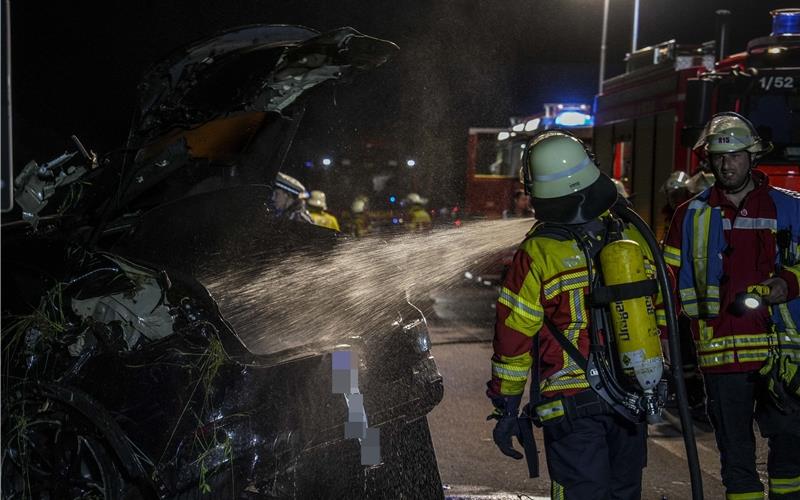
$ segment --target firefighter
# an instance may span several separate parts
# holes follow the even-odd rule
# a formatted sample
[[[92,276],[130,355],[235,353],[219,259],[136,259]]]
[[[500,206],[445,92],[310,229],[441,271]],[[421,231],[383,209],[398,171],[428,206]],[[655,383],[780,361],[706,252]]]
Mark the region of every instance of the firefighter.
[[[523,457],[512,445],[512,435],[519,438],[528,457],[530,477],[538,476],[535,447],[528,444],[532,437],[517,418],[529,370],[531,374],[531,401],[522,412],[542,426],[552,498],[581,499],[638,499],[641,495],[641,479],[646,457],[645,423],[624,411],[605,389],[595,391],[588,382],[586,369],[591,345],[601,350],[602,346],[595,337],[601,327],[594,306],[589,304],[588,296],[594,289],[598,256],[613,240],[626,239],[638,242],[643,249],[641,260],[652,263],[652,253],[638,230],[622,221],[616,214],[626,205],[612,180],[600,171],[580,140],[565,131],[549,130],[538,134],[530,140],[523,163],[524,183],[538,221],[516,252],[497,301],[492,374],[487,393],[495,408],[490,418],[498,419],[492,436],[501,452],[515,459]],[[663,325],[663,307],[656,302],[658,312],[658,324]],[[658,347],[658,329],[654,327]]]
[[[314,223],[306,207],[305,201],[308,197],[305,187],[295,178],[281,172],[278,172],[273,184],[272,199],[271,197],[272,208],[277,216],[291,220]]]
[[[676,170],[671,173],[661,187],[661,191],[665,194],[667,201],[666,205],[662,209],[662,214],[667,224],[671,221],[677,207],[683,203],[691,197],[690,192],[688,188],[689,176],[684,170]]]
[[[413,192],[408,194],[405,201],[410,207],[408,211],[408,228],[413,231],[421,231],[431,229],[432,225],[432,221],[430,216],[424,208],[428,201],[427,199],[421,197],[418,193]]]
[[[797,246],[800,235],[800,194],[771,187],[767,175],[752,168],[771,148],[769,142],[761,139],[751,123],[732,111],[712,116],[694,148],[698,153],[707,156],[716,183],[677,209],[665,242],[664,256],[677,278],[678,292],[683,313],[690,317],[706,392],[706,404],[720,453],[722,478],[728,499],[762,499],[763,489],[756,467],[753,422],[757,420],[761,435],[768,439],[769,497],[783,499],[800,498],[800,412],[781,410],[769,395],[759,371],[774,352],[792,357],[795,363],[800,352],[798,282],[800,275]],[[761,285],[765,305],[750,309],[742,305],[741,296],[754,285]]]
[[[309,212],[312,219],[316,225],[328,228],[338,232],[340,231],[339,223],[336,217],[328,212],[327,209],[326,196],[324,192],[317,190],[312,190],[309,198],[307,202]]]
[[[350,233],[357,237],[362,237],[368,235],[371,230],[371,223],[367,212],[368,198],[364,195],[356,197],[351,206],[351,210]]]
[[[520,218],[533,217],[534,213],[530,205],[530,198],[524,189],[516,189],[513,194],[510,208],[503,211],[502,218],[506,219],[511,218]]]

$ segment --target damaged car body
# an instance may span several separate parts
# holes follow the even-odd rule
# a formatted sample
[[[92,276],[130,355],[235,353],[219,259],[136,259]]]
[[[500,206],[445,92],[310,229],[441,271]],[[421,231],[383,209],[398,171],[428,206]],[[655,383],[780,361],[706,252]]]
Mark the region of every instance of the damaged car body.
[[[309,259],[339,244],[333,231],[276,217],[270,207],[271,183],[284,159],[303,112],[302,93],[324,82],[339,80],[383,64],[398,48],[393,44],[344,28],[324,33],[297,26],[258,25],[235,29],[187,47],[151,69],[140,84],[140,107],[123,152],[99,158],[75,140],[76,150],[45,164],[29,163],[14,183],[22,213],[19,221],[3,224],[3,424],[2,498],[360,498],[435,498],[443,495],[426,416],[442,398],[442,380],[433,358],[424,316],[409,302],[376,305],[375,320],[359,331],[345,331],[337,346],[322,341],[253,353],[235,318],[225,311],[227,289],[209,292],[202,279],[248,265],[270,266],[290,255]],[[357,352],[361,392],[370,427],[380,430],[381,462],[364,467],[358,439],[345,439],[348,402],[332,390],[332,359],[335,348]],[[291,330],[269,334],[290,337]]]

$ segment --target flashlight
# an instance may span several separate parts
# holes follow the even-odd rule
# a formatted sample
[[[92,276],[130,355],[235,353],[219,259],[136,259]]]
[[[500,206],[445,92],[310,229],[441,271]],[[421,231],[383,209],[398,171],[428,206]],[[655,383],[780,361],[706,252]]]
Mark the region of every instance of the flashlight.
[[[764,298],[770,294],[771,290],[769,286],[763,285],[753,285],[747,287],[746,292],[739,294],[738,300],[748,309],[756,309],[764,304]]]

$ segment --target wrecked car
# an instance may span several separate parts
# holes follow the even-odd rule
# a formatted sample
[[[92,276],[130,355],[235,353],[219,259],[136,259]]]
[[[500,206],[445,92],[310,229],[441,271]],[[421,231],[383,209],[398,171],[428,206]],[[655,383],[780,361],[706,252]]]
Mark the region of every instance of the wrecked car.
[[[30,162],[14,182],[20,219],[3,223],[2,498],[438,498],[442,490],[426,416],[442,398],[442,380],[432,356],[425,317],[409,301],[374,298],[369,319],[337,323],[336,332],[306,331],[292,317],[316,315],[314,310],[299,304],[305,288],[276,290],[267,275],[302,276],[302,266],[340,243],[336,234],[321,227],[277,218],[270,207],[271,185],[300,122],[302,93],[324,82],[344,79],[382,64],[398,49],[394,44],[344,28],[324,33],[297,26],[258,25],[231,30],[181,50],[148,71],[139,88],[140,103],[125,149],[100,158],[75,139],[75,150],[44,164]],[[334,391],[333,358],[340,351],[352,353],[350,392]],[[379,459],[362,466],[366,428],[379,431]],[[357,415],[354,394],[364,403]]]

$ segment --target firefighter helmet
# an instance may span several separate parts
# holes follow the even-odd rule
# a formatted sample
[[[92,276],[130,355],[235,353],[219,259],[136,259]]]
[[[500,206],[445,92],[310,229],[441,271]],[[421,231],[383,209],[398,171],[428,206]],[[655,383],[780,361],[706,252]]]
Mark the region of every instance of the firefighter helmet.
[[[688,188],[688,185],[690,178],[683,170],[677,170],[672,172],[664,183],[661,187],[661,192],[667,193],[683,188]]]
[[[353,214],[360,214],[364,212],[366,208],[367,202],[367,197],[358,196],[353,202],[351,206],[351,210]]]
[[[689,191],[692,195],[697,194],[712,186],[715,182],[715,178],[713,174],[708,172],[700,171],[688,179],[686,186]]]
[[[537,134],[529,140],[526,150],[521,175],[526,191],[531,197],[531,204],[535,211],[537,219],[547,222],[570,224],[583,223],[595,218],[611,207],[617,199],[618,192],[613,181],[599,170],[592,156],[578,138],[563,130],[547,130]]]
[[[317,190],[313,190],[310,192],[310,196],[307,202],[308,206],[316,208],[323,210],[327,210],[326,196],[324,192]]]
[[[416,205],[423,205],[427,204],[428,200],[422,197],[417,193],[412,192],[407,195],[406,200],[409,204]]]
[[[764,154],[772,150],[772,144],[768,141],[762,140],[752,123],[740,114],[733,112],[722,112],[713,116],[704,129],[693,149],[712,154],[722,154],[743,151],[756,154]]]
[[[303,184],[295,178],[281,172],[278,172],[274,182],[274,186],[283,190],[300,199],[308,198],[308,194]]]

